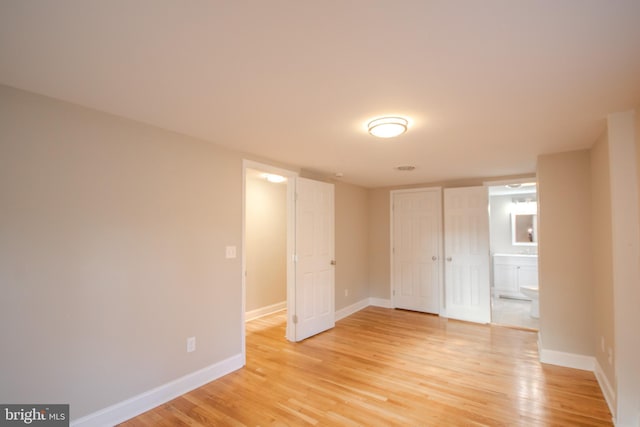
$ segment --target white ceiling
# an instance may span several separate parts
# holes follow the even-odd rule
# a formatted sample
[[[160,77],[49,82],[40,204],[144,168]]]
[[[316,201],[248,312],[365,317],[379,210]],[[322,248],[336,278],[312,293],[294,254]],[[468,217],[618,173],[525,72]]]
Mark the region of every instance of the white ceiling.
[[[322,173],[344,172],[343,180],[370,187],[534,172],[537,154],[589,147],[604,130],[606,114],[640,105],[640,0],[441,0],[325,0],[321,1],[275,0],[182,1],[176,0],[65,0],[49,1],[1,0],[0,5],[0,83],[40,93],[204,139],[208,141]],[[379,140],[365,133],[364,122],[383,113],[406,115],[414,121],[408,133],[394,140]],[[414,172],[398,172],[393,168],[404,163],[417,166]]]

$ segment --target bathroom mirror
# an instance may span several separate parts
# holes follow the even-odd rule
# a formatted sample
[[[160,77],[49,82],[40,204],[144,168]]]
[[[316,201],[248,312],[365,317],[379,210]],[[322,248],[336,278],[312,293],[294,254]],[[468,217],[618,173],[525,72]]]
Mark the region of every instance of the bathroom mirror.
[[[536,214],[522,213],[512,213],[512,244],[520,246],[537,246],[537,221]]]

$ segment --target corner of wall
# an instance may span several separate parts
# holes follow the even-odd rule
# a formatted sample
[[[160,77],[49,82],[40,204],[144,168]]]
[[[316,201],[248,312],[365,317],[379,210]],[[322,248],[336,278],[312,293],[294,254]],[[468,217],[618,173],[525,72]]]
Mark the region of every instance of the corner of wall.
[[[595,376],[604,396],[610,411],[615,421],[616,407],[616,394],[615,390],[610,383],[601,366],[596,358],[594,372]]]

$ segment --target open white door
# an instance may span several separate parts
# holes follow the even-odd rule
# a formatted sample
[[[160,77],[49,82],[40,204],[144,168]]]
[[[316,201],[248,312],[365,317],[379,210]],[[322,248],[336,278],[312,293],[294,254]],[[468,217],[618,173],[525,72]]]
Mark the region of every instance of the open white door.
[[[296,178],[296,204],[295,249],[297,262],[295,264],[295,308],[292,315],[295,341],[300,341],[335,326],[335,290],[334,281],[335,277],[334,222],[334,185],[303,178]]]
[[[441,266],[442,204],[440,188],[402,190],[392,191],[392,248],[393,305],[398,308],[438,314],[440,309]]]
[[[447,317],[480,323],[489,323],[491,319],[489,263],[489,229],[488,206],[488,191],[486,187],[444,189],[445,257],[445,288]]]

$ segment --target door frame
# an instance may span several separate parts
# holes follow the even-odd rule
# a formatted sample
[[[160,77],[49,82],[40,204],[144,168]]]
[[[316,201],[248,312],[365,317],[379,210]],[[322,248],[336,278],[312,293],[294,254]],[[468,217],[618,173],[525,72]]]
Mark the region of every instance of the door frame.
[[[287,265],[286,282],[287,294],[287,317],[286,338],[291,341],[294,341],[295,333],[292,315],[293,311],[295,284],[295,268],[294,261],[295,239],[295,179],[299,176],[298,172],[273,166],[268,164],[250,160],[243,159],[242,168],[242,240],[241,261],[242,267],[241,271],[242,293],[241,316],[241,344],[243,365],[246,365],[246,318],[245,314],[246,308],[246,191],[246,177],[247,169],[254,169],[267,173],[271,173],[281,175],[287,177],[287,195],[286,199],[287,225],[286,249]]]
[[[443,235],[443,187],[420,187],[418,188],[391,190],[389,200],[390,220],[389,224],[390,232],[389,252],[390,260],[390,285],[391,307],[396,309],[396,305],[394,292],[395,288],[394,277],[394,194],[413,193],[427,191],[440,191],[440,216],[439,216],[441,232],[438,237],[438,243],[439,257],[442,258],[444,252],[443,243],[444,240]],[[439,316],[443,317],[447,317],[446,312],[445,296],[444,263],[440,262],[438,273],[440,277],[439,290]]]
[[[534,173],[534,175],[510,179],[489,180],[483,181],[483,185],[489,192],[489,187],[506,185],[511,184],[519,184],[531,182],[536,182],[536,194],[538,194],[537,183],[537,177]],[[493,288],[495,276],[493,257],[493,248],[491,245],[491,211],[489,207],[489,230],[490,248],[489,246],[490,254],[490,291],[489,289],[491,300],[491,323],[493,323]],[[491,202],[491,195],[489,195],[489,206]],[[539,211],[538,213],[538,222],[539,220]]]

